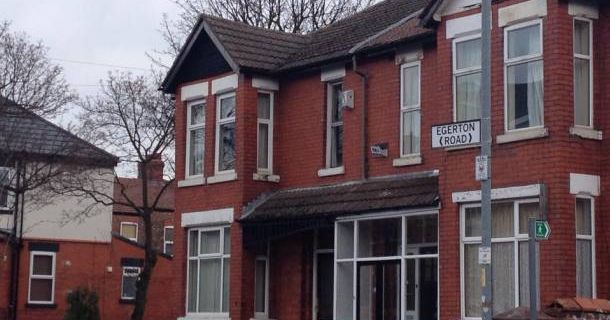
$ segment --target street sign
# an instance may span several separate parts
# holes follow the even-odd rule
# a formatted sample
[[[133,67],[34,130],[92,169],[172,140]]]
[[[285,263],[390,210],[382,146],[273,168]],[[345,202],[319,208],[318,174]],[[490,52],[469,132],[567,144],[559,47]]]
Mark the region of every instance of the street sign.
[[[484,181],[489,179],[488,157],[486,156],[478,156],[476,157],[475,166],[475,175],[476,181]]]
[[[477,144],[481,142],[481,124],[480,120],[473,120],[469,121],[459,122],[434,126],[432,128],[432,148],[441,148],[456,147],[468,145]]]
[[[485,247],[481,246],[480,248],[479,246],[479,264],[482,265],[486,265],[491,264],[492,259],[491,256],[492,254],[491,247]]]
[[[550,226],[546,220],[537,220],[535,223],[535,236],[536,240],[547,240],[551,234],[551,230]]]

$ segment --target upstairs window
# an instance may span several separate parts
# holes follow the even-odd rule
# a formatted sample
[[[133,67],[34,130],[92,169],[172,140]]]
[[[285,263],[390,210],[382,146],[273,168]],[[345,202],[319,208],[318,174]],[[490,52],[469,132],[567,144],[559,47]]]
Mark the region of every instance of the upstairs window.
[[[121,299],[128,300],[134,300],[136,297],[136,292],[137,288],[136,287],[137,281],[139,277],[141,269],[138,267],[130,267],[124,266],[123,269],[122,278],[121,295]]]
[[[10,184],[11,176],[11,169],[4,167],[0,167],[0,214],[9,210],[11,206],[11,202],[7,188]]]
[[[30,261],[29,288],[28,303],[33,304],[54,304],[55,273],[55,268],[56,252],[48,252],[32,251],[30,254]]]
[[[454,87],[454,117],[456,121],[464,121],[476,119],[480,119],[481,111],[481,42],[480,35],[458,38],[453,43]]]
[[[257,139],[257,168],[259,173],[272,174],[273,162],[273,124],[274,94],[270,92],[258,92],[257,109],[257,122],[258,126]]]
[[[536,20],[505,28],[505,71],[506,81],[505,85],[506,103],[506,131],[514,130],[541,127],[543,123],[543,86],[544,82],[543,69],[543,54],[542,25],[541,20]]]
[[[120,227],[120,235],[123,237],[128,239],[132,241],[138,241],[138,225],[137,223],[125,222],[121,222]]]
[[[198,176],[203,176],[204,148],[205,114],[206,101],[205,100],[199,100],[187,103],[187,140],[186,157],[187,161],[186,166],[186,178]]]
[[[578,18],[574,20],[573,35],[574,33],[574,43],[573,47],[574,55],[574,119],[576,126],[593,127],[593,111],[592,107],[593,77],[592,66],[593,62],[592,47],[592,24],[590,20]]]
[[[164,229],[164,241],[163,252],[168,255],[173,255],[174,234],[174,227],[172,226],[165,226]]]
[[[420,154],[421,111],[420,98],[420,87],[421,65],[419,61],[402,65],[401,70],[401,104],[400,108],[401,134],[401,157]]]
[[[235,136],[236,126],[236,100],[235,93],[228,93],[217,97],[216,124],[216,151],[215,174],[233,172],[235,168],[236,154],[236,140]]]
[[[327,104],[326,149],[326,168],[337,168],[343,166],[343,120],[341,106],[341,100],[343,89],[343,84],[339,82],[327,84]]]
[[[582,297],[595,298],[596,294],[595,281],[596,277],[595,273],[595,234],[594,203],[592,198],[584,197],[578,197],[576,200],[576,276],[577,297]]]

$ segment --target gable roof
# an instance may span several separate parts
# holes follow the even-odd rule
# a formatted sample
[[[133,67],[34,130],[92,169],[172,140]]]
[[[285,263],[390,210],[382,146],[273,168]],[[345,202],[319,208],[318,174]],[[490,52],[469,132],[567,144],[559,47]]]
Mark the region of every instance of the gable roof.
[[[14,102],[6,98],[0,97],[0,153],[23,153],[31,155],[47,157],[61,157],[91,161],[91,163],[103,167],[114,167],[118,162],[118,158],[111,154],[79,138],[75,135],[18,105]]]
[[[202,14],[160,87],[166,92],[174,92],[178,82],[195,80],[190,78],[180,79],[180,70],[184,69],[189,60],[199,59],[199,67],[213,62],[197,58],[202,52],[194,51],[200,41],[211,41],[230,67],[229,72],[252,71],[265,74],[276,74],[323,64],[347,60],[354,54],[364,50],[371,50],[433,34],[434,30],[420,26],[418,13],[434,0],[385,0],[370,7],[323,28],[305,35],[280,32]],[[400,30],[387,37],[381,37],[396,28]]]

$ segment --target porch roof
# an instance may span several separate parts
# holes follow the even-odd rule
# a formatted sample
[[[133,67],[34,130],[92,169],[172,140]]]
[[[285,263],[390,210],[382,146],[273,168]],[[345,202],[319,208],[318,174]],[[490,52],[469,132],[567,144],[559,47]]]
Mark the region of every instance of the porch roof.
[[[425,172],[415,174],[384,177],[346,183],[307,188],[281,190],[273,193],[263,195],[248,205],[239,222],[246,224],[273,223],[295,221],[328,219],[340,216],[398,210],[432,207],[438,206],[440,202],[437,172]]]

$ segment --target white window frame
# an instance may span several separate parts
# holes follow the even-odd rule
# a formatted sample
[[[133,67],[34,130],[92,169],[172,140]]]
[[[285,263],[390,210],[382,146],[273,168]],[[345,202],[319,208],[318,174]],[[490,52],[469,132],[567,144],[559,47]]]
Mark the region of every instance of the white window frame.
[[[504,109],[504,126],[505,132],[515,132],[526,131],[539,128],[544,128],[544,119],[545,115],[544,100],[544,39],[543,26],[542,19],[536,19],[534,20],[528,21],[509,26],[504,28]],[[511,66],[529,63],[529,62],[542,61],[543,65],[543,82],[542,86],[543,90],[543,103],[541,107],[541,124],[537,126],[532,126],[525,128],[513,129],[509,129],[508,98],[508,70]],[[540,32],[540,53],[532,54],[515,58],[509,59],[508,54],[508,35],[510,31],[524,28],[538,24]]]
[[[344,153],[344,145],[343,143],[344,135],[342,135],[342,162],[340,166],[332,167],[331,162],[332,154],[331,156],[332,148],[332,128],[341,126],[343,130],[345,129],[344,124],[343,117],[342,121],[334,122],[332,120],[333,97],[334,93],[333,88],[334,86],[341,85],[343,90],[344,81],[342,79],[334,81],[330,81],[326,83],[326,150],[326,157],[325,168],[327,169],[344,168],[344,161],[343,157]],[[343,112],[340,106],[338,112],[341,113]]]
[[[482,73],[482,64],[478,67],[473,67],[458,69],[457,64],[457,51],[456,49],[458,44],[464,42],[477,39],[481,39],[481,33],[475,33],[477,34],[468,35],[456,38],[452,42],[452,47],[453,79],[453,118],[454,122],[458,121],[457,118],[457,78],[461,76],[471,75],[478,73]]]
[[[230,93],[221,94],[216,96],[216,111],[215,150],[215,175],[218,175],[235,173],[235,169],[224,170],[220,171],[220,158],[219,160],[220,152],[220,129],[221,125],[233,123],[235,124],[235,130],[237,130],[236,120],[237,110],[237,98],[235,92],[228,92]],[[225,118],[221,119],[221,104],[222,100],[227,99],[232,97],[235,98],[235,114],[233,117]],[[234,138],[237,140],[237,133]],[[237,150],[237,145],[234,146]],[[237,155],[235,161],[237,161]],[[235,152],[237,153],[236,149]]]
[[[492,238],[491,243],[513,243],[514,275],[515,307],[519,306],[520,291],[519,282],[519,244],[529,240],[529,233],[519,233],[519,204],[540,203],[539,198],[524,198],[526,199],[503,200],[493,201],[492,204],[511,203],[513,206],[513,236],[500,238]],[[466,317],[466,303],[465,280],[465,245],[471,245],[475,244],[482,245],[482,237],[466,237],[465,218],[466,209],[471,208],[481,208],[480,202],[460,205],[460,292],[461,318],[465,320],[480,320],[480,317]],[[536,263],[539,264],[540,258],[539,259]]]
[[[203,177],[204,176],[205,160],[205,127],[207,115],[207,103],[206,99],[199,99],[195,100],[189,101],[186,104],[187,108],[186,131],[186,147],[185,170],[185,178],[188,179]],[[203,144],[203,159],[202,174],[195,175],[191,175],[190,170],[190,159],[191,153],[190,146],[191,132],[202,128],[204,137]],[[203,104],[204,112],[204,118],[201,124],[192,125],[191,122],[192,117],[191,114],[191,106],[199,104]]]
[[[256,262],[261,261],[265,261],[265,297],[264,306],[265,312],[256,312],[256,292],[257,280],[255,276],[255,295],[254,293],[255,301],[254,299],[255,306],[254,319],[269,319],[269,259],[268,255],[261,255],[256,257]],[[257,264],[255,262],[255,269]],[[257,274],[255,270],[255,274]]]
[[[257,171],[259,174],[272,175],[273,173],[273,143],[274,121],[275,94],[273,91],[263,90],[259,90],[257,96],[257,104],[258,102],[258,94],[264,94],[270,96],[270,102],[269,119],[264,119],[257,117]],[[268,168],[262,168],[258,162],[259,156],[259,152],[260,124],[265,124],[268,126],[267,157],[267,162]]]
[[[55,287],[56,263],[56,252],[42,251],[30,251],[30,264],[28,286],[28,304],[38,304],[43,305],[54,304]],[[52,281],[52,292],[50,301],[35,301],[31,299],[31,284],[33,279],[50,280]],[[33,275],[34,257],[36,256],[48,256],[52,257],[52,275]]]
[[[190,265],[188,261],[196,260],[198,263],[197,284],[199,287],[199,276],[200,260],[211,259],[220,259],[221,263],[220,270],[221,270],[220,305],[221,311],[223,304],[223,292],[224,276],[230,276],[231,270],[229,270],[229,275],[224,275],[224,265],[225,259],[229,259],[231,262],[231,253],[225,254],[224,251],[224,238],[226,229],[231,229],[231,225],[220,225],[222,226],[209,227],[193,228],[187,229],[186,236],[187,234],[187,265],[186,269],[187,273],[186,289],[185,312],[187,316],[199,316],[205,318],[211,318],[215,319],[220,318],[229,318],[229,312],[189,312],[188,308],[189,292],[190,291],[188,278]],[[202,232],[207,232],[210,231],[220,231],[219,249],[219,253],[205,254],[201,254],[200,242]],[[196,256],[192,257],[190,255],[191,248],[190,235],[195,230],[198,234],[197,242],[198,240],[198,251]],[[197,305],[195,309],[199,311],[199,290],[197,290]],[[230,300],[227,304],[230,310]],[[230,299],[230,290],[229,292],[229,301]]]
[[[595,198],[591,196],[585,195],[577,195],[575,201],[576,205],[576,199],[585,199],[590,200],[591,208],[591,235],[579,235],[576,230],[576,240],[587,240],[591,242],[591,247],[592,281],[592,298],[597,298],[597,292],[596,279],[597,281],[596,272],[597,271],[596,264],[596,256],[595,233]],[[574,227],[576,228],[576,222]]]
[[[400,129],[400,154],[401,158],[408,157],[413,157],[421,155],[421,73],[421,62],[422,61],[418,60],[413,62],[402,64],[400,70],[400,111],[399,115]],[[409,113],[412,112],[420,112],[420,152],[414,153],[405,153],[404,146],[404,136],[405,130],[403,118],[403,114]],[[418,67],[418,101],[416,105],[405,106],[404,87],[404,70],[413,67]]]
[[[121,299],[124,300],[135,300],[136,297],[128,297],[124,295],[124,280],[126,269],[128,269],[137,270],[138,276],[139,279],[139,274],[141,273],[141,269],[140,267],[128,266],[124,266],[122,267],[121,286]]]
[[[574,40],[576,35],[575,31],[575,27],[576,21],[584,22],[588,23],[589,27],[589,55],[578,54],[574,52],[575,47],[573,44],[573,52],[574,60],[579,59],[588,60],[589,62],[589,126],[584,126],[576,123],[574,118],[574,126],[584,128],[593,129],[594,125],[594,70],[593,63],[594,65],[593,44],[593,20],[587,18],[579,17],[573,17],[573,38]],[[576,101],[574,98],[574,109],[576,106]],[[574,80],[574,86],[576,86],[576,82]]]
[[[138,223],[130,222],[121,222],[120,225],[120,235],[125,238],[136,242],[138,241],[138,237],[139,233]],[[127,237],[123,235],[123,226],[126,225],[135,225],[135,238],[133,238]]]
[[[174,231],[175,231],[174,226],[164,226],[163,241],[163,252],[166,254],[168,254],[166,248],[167,245],[170,244],[172,245],[172,249],[174,243],[173,238],[171,241],[167,240],[166,236],[167,234],[167,230],[170,229]],[[175,232],[174,235],[175,237]]]
[[[5,207],[1,206],[0,205],[0,210],[4,211],[8,211],[11,210],[11,204],[14,200],[12,192],[11,192],[7,190],[7,196],[6,205]],[[8,184],[10,185],[13,178],[14,173],[14,169],[10,167],[0,167],[0,171],[8,171]]]

